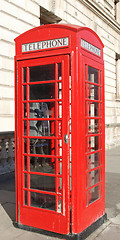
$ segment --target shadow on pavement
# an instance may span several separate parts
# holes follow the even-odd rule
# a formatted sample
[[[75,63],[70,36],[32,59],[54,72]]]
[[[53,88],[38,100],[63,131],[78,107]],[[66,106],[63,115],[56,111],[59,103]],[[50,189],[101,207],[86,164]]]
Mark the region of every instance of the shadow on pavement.
[[[15,174],[13,171],[12,173],[6,174],[0,176],[0,203],[3,208],[7,214],[11,219],[13,221],[15,221],[15,210],[16,212],[15,207]]]

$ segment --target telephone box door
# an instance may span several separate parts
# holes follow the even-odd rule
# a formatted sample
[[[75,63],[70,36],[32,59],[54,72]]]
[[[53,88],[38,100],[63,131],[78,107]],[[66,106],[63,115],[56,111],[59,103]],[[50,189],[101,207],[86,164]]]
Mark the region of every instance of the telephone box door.
[[[69,176],[69,58],[68,54],[63,56],[42,58],[22,61],[18,61],[17,66],[18,71],[17,94],[18,101],[17,102],[17,150],[17,196],[18,194],[17,218],[18,224],[20,224],[55,232],[66,234],[70,232],[70,203]]]

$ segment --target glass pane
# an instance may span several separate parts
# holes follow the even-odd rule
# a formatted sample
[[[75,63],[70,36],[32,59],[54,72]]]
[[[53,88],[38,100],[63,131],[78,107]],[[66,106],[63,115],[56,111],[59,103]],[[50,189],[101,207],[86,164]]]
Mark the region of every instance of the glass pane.
[[[27,205],[27,191],[24,191],[24,205]]]
[[[48,118],[55,117],[55,102],[41,102],[39,103],[35,102],[33,103],[29,103],[30,111],[30,118]]]
[[[58,102],[58,118],[62,118],[62,102]]]
[[[32,67],[30,67],[30,82],[42,81],[51,80],[55,80],[55,64],[50,64],[48,65],[44,65]]]
[[[100,85],[102,85],[102,71],[100,71]]]
[[[57,174],[63,175],[62,174],[62,159],[58,159],[58,167]]]
[[[58,156],[62,156],[62,140],[58,140]]]
[[[85,96],[86,100],[88,97],[88,85],[89,84],[85,83]]]
[[[55,204],[56,206],[55,201],[56,203],[55,199],[55,196],[47,194],[38,193],[34,192],[31,192],[31,206],[39,208],[42,208],[51,210],[55,211]]]
[[[30,157],[30,171],[33,172],[50,173],[48,174],[52,173],[50,174],[55,174],[55,160],[54,158],[50,158],[34,157]]]
[[[61,63],[59,63],[58,66],[58,80],[61,80]]]
[[[58,178],[58,192],[61,193],[62,193],[62,178]]]
[[[30,177],[30,188],[35,189],[46,191],[55,192],[55,177],[50,176],[38,175],[31,174]]]
[[[27,153],[27,139],[24,139],[24,153]]]
[[[88,102],[88,116],[92,117],[96,117],[99,116],[99,103],[93,102]]]
[[[88,180],[89,186],[90,187],[98,183],[99,181],[99,176],[100,178],[99,173],[99,169],[96,169],[96,170],[89,172]]]
[[[24,103],[24,118],[27,118],[27,105],[28,104]]]
[[[89,102],[85,101],[85,116],[87,117],[88,116],[88,112],[89,108],[88,107],[88,103]]]
[[[99,83],[98,79],[98,75],[99,71],[96,69],[92,67],[88,66],[88,81],[95,83]]]
[[[30,130],[29,135],[32,136],[55,136],[55,121],[46,121],[48,120],[43,121],[37,120],[39,121],[29,121],[30,126]]]
[[[24,174],[24,187],[27,188],[27,174]]]
[[[90,204],[96,200],[99,199],[100,195],[99,186],[97,186],[89,190],[89,204]]]
[[[28,86],[30,87],[30,100],[34,100],[47,99],[55,99],[55,85],[54,83],[50,83],[48,84],[40,84],[32,85]]]
[[[26,83],[26,68],[23,68],[24,79],[24,83]]]
[[[55,155],[55,140],[47,139],[30,139],[30,153],[32,154],[47,155]]]
[[[92,136],[94,137],[89,137],[88,140],[88,152],[90,152],[95,151],[99,149],[99,136],[94,136],[96,137]]]
[[[88,99],[95,100],[99,100],[99,87],[95,85],[89,84],[88,85]]]
[[[62,82],[58,83],[58,99],[62,99],[62,83],[60,83]]]
[[[102,104],[100,104],[100,117],[102,117]]]
[[[100,164],[100,153],[93,153],[95,154],[88,155],[88,169],[92,169],[98,167]]]
[[[27,156],[24,156],[24,171],[27,171]]]
[[[97,119],[90,119],[92,120],[88,120],[88,133],[91,134],[97,134],[99,131],[99,120]]]
[[[62,197],[60,196],[58,196],[58,207],[57,212],[62,213]]]
[[[27,85],[23,86],[24,95],[23,99],[26,100],[26,86]]]
[[[27,136],[27,121],[24,121],[24,136]]]

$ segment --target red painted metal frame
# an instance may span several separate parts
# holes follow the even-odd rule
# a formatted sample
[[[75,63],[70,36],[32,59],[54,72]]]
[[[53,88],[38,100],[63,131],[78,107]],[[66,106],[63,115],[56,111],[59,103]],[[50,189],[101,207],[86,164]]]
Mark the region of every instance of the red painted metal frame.
[[[80,233],[105,214],[105,131],[104,88],[104,72],[103,49],[103,45],[98,35],[89,28],[70,25],[56,25],[47,25],[38,27],[23,34],[16,38],[16,55],[15,59],[16,63],[16,78],[15,82],[16,86],[16,138],[16,200],[17,204],[16,206],[17,216],[16,218],[17,222],[31,226],[33,226],[47,230],[54,231],[64,234],[65,233],[70,233],[70,223],[71,225],[71,233]],[[71,84],[71,89],[66,84],[63,89],[63,94],[64,106],[68,107],[69,103],[68,95],[70,90],[71,98],[71,116],[66,116],[65,115],[63,121],[69,125],[69,117],[71,122],[71,145],[69,149],[67,149],[69,155],[71,151],[71,163],[67,162],[64,166],[63,169],[65,176],[66,190],[65,203],[69,203],[66,209],[67,215],[64,225],[64,221],[58,224],[57,217],[47,210],[44,215],[44,221],[40,222],[34,219],[34,224],[31,224],[32,220],[29,216],[29,212],[31,209],[26,208],[26,212],[22,213],[22,207],[20,203],[21,199],[21,159],[21,116],[23,117],[21,109],[21,86],[20,86],[22,77],[20,67],[38,64],[44,57],[46,62],[48,62],[47,58],[56,63],[56,59],[60,59],[59,63],[63,61],[64,82],[70,78]],[[89,153],[85,153],[86,137],[88,137],[85,132],[85,119],[92,119],[85,115],[85,65],[87,70],[89,66],[99,70],[99,80],[102,73],[102,82],[101,86],[102,90],[102,100],[97,103],[102,105],[102,116],[97,116],[102,122],[102,131],[99,135],[99,141],[102,137],[102,147],[100,151],[102,152],[102,162],[101,167],[95,168],[93,170],[100,168],[102,172],[102,179],[100,179],[100,183],[102,183],[100,198],[89,205],[88,197],[86,205],[86,194],[91,188],[86,187],[86,160],[85,156]],[[64,37],[69,37],[69,46],[65,47],[36,51],[26,53],[22,53],[22,44],[33,42],[42,41],[49,39],[54,39],[61,38]],[[83,39],[96,47],[100,49],[100,56],[97,55],[81,47],[81,39]],[[70,165],[72,166],[71,173],[71,192],[69,188],[70,177],[69,172]],[[38,219],[39,213],[38,209],[35,209],[36,219]],[[57,225],[53,228],[52,220]],[[64,108],[64,113],[69,115],[69,110],[66,112]],[[86,102],[91,102],[88,98]],[[70,221],[70,212],[71,214],[71,224]],[[98,136],[94,134],[89,136]],[[86,78],[86,82],[88,85],[88,81]],[[101,115],[99,107],[99,115]],[[57,68],[56,70],[56,76],[57,74]],[[18,74],[18,80],[16,79]],[[100,124],[99,127],[99,132],[100,131]],[[88,176],[87,181],[88,183]]]

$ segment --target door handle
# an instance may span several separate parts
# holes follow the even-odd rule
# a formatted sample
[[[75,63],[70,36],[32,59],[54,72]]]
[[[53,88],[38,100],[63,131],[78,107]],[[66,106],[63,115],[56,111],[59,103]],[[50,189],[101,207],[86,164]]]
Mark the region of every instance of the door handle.
[[[65,134],[64,137],[64,143],[66,143],[67,145],[68,141],[68,134]]]

